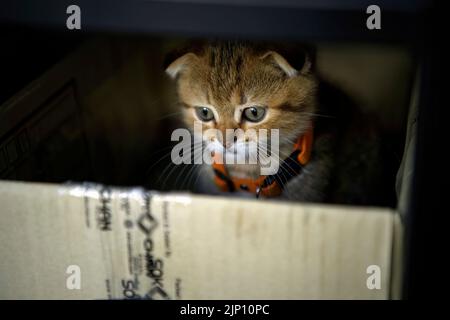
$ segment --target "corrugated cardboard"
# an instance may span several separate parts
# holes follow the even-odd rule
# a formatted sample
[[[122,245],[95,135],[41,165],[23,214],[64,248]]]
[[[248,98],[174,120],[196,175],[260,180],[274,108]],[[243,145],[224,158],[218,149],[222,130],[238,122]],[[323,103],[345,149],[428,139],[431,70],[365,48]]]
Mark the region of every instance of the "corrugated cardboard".
[[[391,209],[300,204],[180,194],[164,194],[137,189],[119,189],[90,184],[78,185],[60,185],[7,182],[0,182],[0,298],[7,299],[112,299],[135,298],[176,299],[390,299],[391,264],[396,214]],[[374,265],[380,269],[380,289],[369,289],[367,268]]]

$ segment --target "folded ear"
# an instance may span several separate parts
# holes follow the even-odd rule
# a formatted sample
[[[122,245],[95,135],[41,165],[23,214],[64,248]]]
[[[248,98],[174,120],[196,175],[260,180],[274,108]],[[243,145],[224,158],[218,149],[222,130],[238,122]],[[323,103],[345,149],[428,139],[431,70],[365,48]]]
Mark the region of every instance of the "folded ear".
[[[165,71],[172,79],[176,79],[179,74],[187,67],[194,62],[194,60],[198,57],[193,53],[186,53],[172,62],[166,67]]]
[[[206,44],[205,40],[192,38],[186,41],[178,44],[176,48],[172,48],[171,50],[167,52],[164,61],[164,68],[166,72],[171,78],[176,79],[182,71],[194,63],[198,60],[202,53]]]
[[[288,77],[292,77],[296,76],[300,74],[306,74],[310,71],[311,67],[311,62],[307,54],[304,55],[304,60],[302,65],[299,69],[295,69],[283,56],[278,53],[274,51],[268,51],[259,58],[265,60],[269,60],[285,72]]]

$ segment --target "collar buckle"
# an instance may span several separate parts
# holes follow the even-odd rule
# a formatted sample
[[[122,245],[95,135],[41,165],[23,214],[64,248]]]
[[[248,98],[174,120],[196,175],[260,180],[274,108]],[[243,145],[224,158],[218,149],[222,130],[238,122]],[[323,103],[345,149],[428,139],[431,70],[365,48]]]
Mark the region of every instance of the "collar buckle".
[[[257,187],[255,194],[256,198],[258,199],[261,193],[262,188],[261,187]]]

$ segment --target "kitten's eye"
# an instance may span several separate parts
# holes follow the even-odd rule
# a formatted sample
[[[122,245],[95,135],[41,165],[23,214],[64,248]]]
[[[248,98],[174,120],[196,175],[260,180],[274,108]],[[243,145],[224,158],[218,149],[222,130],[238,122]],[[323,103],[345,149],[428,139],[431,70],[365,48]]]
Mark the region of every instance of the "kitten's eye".
[[[210,121],[214,119],[214,115],[211,109],[210,109],[206,107],[195,107],[195,111],[198,118],[205,122],[206,122]]]
[[[251,122],[257,122],[261,121],[264,117],[266,112],[266,110],[264,107],[254,106],[252,107],[251,107],[244,109],[243,113],[243,117],[247,120]]]

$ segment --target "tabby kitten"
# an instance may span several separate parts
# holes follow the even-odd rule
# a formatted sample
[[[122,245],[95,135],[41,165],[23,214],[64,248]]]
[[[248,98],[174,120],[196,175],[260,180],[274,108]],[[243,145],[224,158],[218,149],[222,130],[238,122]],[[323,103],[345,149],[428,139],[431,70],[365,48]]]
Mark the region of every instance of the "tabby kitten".
[[[374,190],[380,187],[375,178],[380,176],[381,165],[374,165],[379,153],[379,142],[375,131],[363,121],[347,98],[318,78],[313,69],[314,55],[303,47],[288,47],[275,44],[222,41],[194,44],[170,57],[166,72],[176,83],[179,100],[183,110],[185,124],[192,129],[195,121],[201,122],[203,130],[202,140],[206,148],[214,153],[238,153],[243,151],[246,144],[253,142],[251,137],[245,135],[230,143],[229,129],[256,129],[279,129],[279,161],[285,160],[290,156],[297,138],[305,134],[312,127],[314,131],[311,157],[298,174],[282,181],[282,193],[278,198],[314,202],[373,203]],[[257,179],[260,174],[260,164],[225,164],[226,170],[233,177]],[[214,183],[214,173],[211,165],[204,165],[199,173],[202,181],[198,185],[201,192],[216,193],[220,192]],[[212,128],[220,130],[224,138],[223,142],[215,135],[206,131]]]

